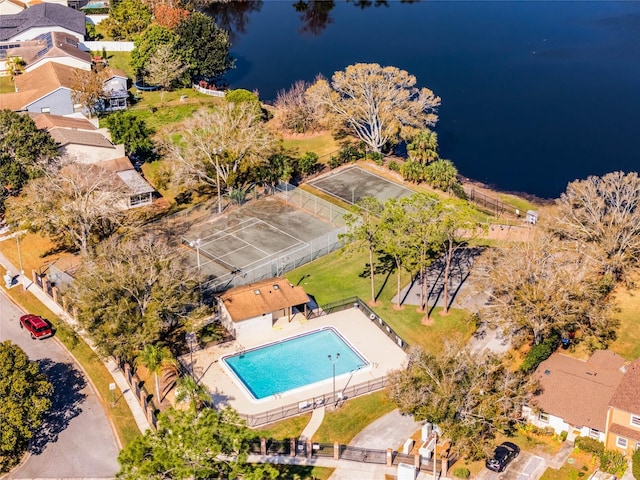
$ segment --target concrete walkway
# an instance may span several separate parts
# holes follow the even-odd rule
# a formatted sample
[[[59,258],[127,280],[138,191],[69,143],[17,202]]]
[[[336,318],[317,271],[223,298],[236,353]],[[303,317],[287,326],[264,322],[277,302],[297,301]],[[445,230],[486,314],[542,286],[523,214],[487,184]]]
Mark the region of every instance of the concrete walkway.
[[[18,285],[11,288],[21,288],[20,286],[33,295],[50,310],[76,331],[91,348],[95,351],[95,347],[85,333],[78,329],[78,324],[69,314],[32,281],[26,275],[18,275]],[[144,432],[151,427],[144,412],[130,388],[123,374],[110,356],[107,360],[102,361],[116,383],[129,407],[141,432]],[[0,252],[0,265],[7,271],[14,272],[18,272],[17,268]],[[80,364],[77,363],[87,378],[87,381],[92,382],[86,373]],[[115,438],[119,440],[117,433],[114,431]],[[72,357],[74,356],[69,352]]]

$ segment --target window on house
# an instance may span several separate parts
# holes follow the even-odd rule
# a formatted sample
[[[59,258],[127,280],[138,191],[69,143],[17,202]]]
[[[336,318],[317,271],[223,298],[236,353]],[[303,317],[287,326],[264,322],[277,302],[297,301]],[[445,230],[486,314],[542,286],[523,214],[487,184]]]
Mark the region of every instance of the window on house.
[[[51,110],[50,107],[42,107],[41,109],[41,113],[50,113]]]
[[[538,417],[540,421],[545,423],[549,423],[549,414],[544,412],[540,412]]]
[[[589,434],[590,437],[595,439],[599,439],[600,435],[600,433],[598,430],[594,429],[590,429]]]
[[[619,437],[619,435],[617,438],[616,445],[621,448],[626,448],[627,446],[627,439],[623,437]]]
[[[640,427],[640,416],[632,415],[631,414],[631,419],[630,421],[631,425],[635,426]]]

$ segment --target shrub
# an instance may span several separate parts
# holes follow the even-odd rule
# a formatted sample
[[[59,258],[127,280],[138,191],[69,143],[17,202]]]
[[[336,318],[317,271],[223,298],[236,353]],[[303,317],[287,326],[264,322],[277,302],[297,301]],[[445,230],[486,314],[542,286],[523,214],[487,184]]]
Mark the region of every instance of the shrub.
[[[526,372],[531,372],[535,370],[541,362],[547,359],[557,348],[559,341],[559,336],[555,334],[546,339],[541,343],[532,347],[520,366],[520,370]]]
[[[395,172],[399,172],[400,168],[400,166],[395,160],[391,160],[388,164],[389,171],[390,170]]]
[[[409,160],[409,161],[404,162],[400,168],[400,172],[404,180],[417,183],[421,182],[424,178],[425,169],[424,165],[418,162],[413,161]]]
[[[368,154],[368,158],[375,162],[378,165],[383,165],[384,161],[384,156],[382,153],[378,152],[371,152]]]
[[[626,465],[626,460],[624,455],[622,452],[611,450],[604,450],[600,455],[600,470],[612,474],[618,474],[623,471]]]
[[[451,187],[451,191],[455,197],[459,198],[463,200],[468,200],[468,197],[463,187],[460,183],[456,182]]]
[[[357,161],[365,156],[365,151],[358,147],[358,146],[346,144],[347,145],[343,145],[338,154],[339,157],[342,161],[342,163],[353,162]]]
[[[640,449],[636,449],[632,457],[632,471],[633,475],[636,480],[640,480]]]
[[[330,169],[334,169],[338,167],[344,163],[342,159],[339,157],[333,156],[332,155],[327,163]]]
[[[581,450],[590,453],[598,455],[602,454],[604,451],[604,444],[598,440],[588,437],[577,437],[575,441],[575,446]]]
[[[566,431],[562,431],[560,435],[561,441],[566,441],[568,434],[568,432]]]
[[[453,163],[449,160],[439,159],[427,165],[424,170],[424,179],[433,187],[446,192],[450,191],[457,182],[458,184],[457,178],[458,172]]]
[[[304,175],[308,175],[316,171],[319,167],[318,160],[318,155],[313,152],[305,152],[305,154],[299,159],[298,164],[300,170]]]
[[[470,470],[466,468],[462,467],[457,467],[459,468],[454,469],[453,474],[454,477],[462,479],[466,479],[469,478],[470,474]]]

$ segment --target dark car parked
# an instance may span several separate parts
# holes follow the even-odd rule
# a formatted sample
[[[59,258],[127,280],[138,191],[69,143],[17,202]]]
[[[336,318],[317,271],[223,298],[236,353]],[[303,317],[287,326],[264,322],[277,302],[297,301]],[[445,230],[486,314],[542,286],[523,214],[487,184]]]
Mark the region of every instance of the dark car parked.
[[[496,447],[492,458],[486,459],[486,467],[495,472],[501,472],[506,468],[509,463],[519,455],[520,449],[518,446],[510,442],[504,442]]]
[[[32,339],[42,339],[53,335],[53,329],[50,323],[46,320],[36,315],[28,314],[20,317],[20,327],[26,329],[30,334]]]

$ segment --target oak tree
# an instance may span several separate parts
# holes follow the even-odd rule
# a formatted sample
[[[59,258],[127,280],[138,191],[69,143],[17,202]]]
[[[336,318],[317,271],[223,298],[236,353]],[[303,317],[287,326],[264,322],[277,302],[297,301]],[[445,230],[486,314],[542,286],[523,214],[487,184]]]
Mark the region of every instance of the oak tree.
[[[440,104],[440,99],[429,89],[415,87],[417,80],[407,72],[393,66],[383,67],[376,63],[369,64],[359,63],[347,67],[344,71],[334,72],[330,82],[320,77],[307,91],[307,97],[324,113],[326,122],[343,125],[367,145],[375,152],[380,152],[387,143],[397,141],[401,134],[406,138],[413,132],[436,125],[437,119],[436,109]]]
[[[319,128],[319,113],[315,105],[307,99],[305,93],[308,87],[307,83],[303,81],[297,81],[287,90],[279,90],[274,104],[276,108],[276,114],[274,120],[279,129],[296,133],[303,133],[313,131]]]
[[[9,110],[0,110],[0,213],[5,212],[5,200],[10,196],[19,195],[23,188],[30,180],[41,176],[48,165],[56,162],[59,154],[57,144],[47,131],[38,129],[30,116],[13,112]]]
[[[85,261],[77,274],[73,289],[69,292],[79,309],[78,320],[104,354],[113,355],[132,361],[149,344],[155,344],[164,339],[167,334],[204,311],[199,307],[197,273],[188,264],[184,252],[169,244],[163,235],[150,233],[143,235],[134,235],[130,238],[111,238],[101,244],[94,257]]]
[[[402,412],[413,414],[416,420],[425,420],[438,425],[444,436],[452,440],[455,448],[460,455],[476,459],[488,452],[497,433],[507,433],[512,430],[519,419],[521,410],[533,390],[533,386],[522,373],[509,370],[495,354],[486,351],[478,355],[473,355],[459,342],[445,343],[442,353],[436,354],[428,353],[418,347],[410,349],[407,367],[389,374],[389,394]]]
[[[550,227],[562,238],[577,242],[599,262],[602,273],[609,275],[615,280],[621,279],[629,269],[637,268],[640,255],[640,178],[636,172],[624,173],[619,171],[606,174],[601,177],[591,176],[584,180],[579,180],[569,183],[566,190],[557,202],[558,210],[554,224]]]
[[[39,371],[38,363],[30,360],[21,348],[7,340],[0,344],[0,473],[8,471],[19,462],[35,432],[42,422],[43,416],[51,406],[50,398],[53,392],[53,387],[44,374]]]
[[[148,6],[138,0],[121,0],[114,3],[109,12],[109,17],[103,21],[103,25],[109,35],[115,40],[133,40],[135,35],[139,34],[152,23],[152,11]]]
[[[152,24],[134,39],[134,48],[131,53],[130,61],[130,65],[133,69],[136,77],[142,76],[147,63],[154,55],[158,47],[162,45],[167,45],[173,48],[177,39],[177,35],[168,28],[157,24]]]
[[[157,431],[149,430],[142,436],[136,437],[119,455],[118,460],[122,468],[117,477],[121,479],[160,478],[184,479],[243,478],[247,480],[275,479],[279,472],[269,464],[249,464],[247,460],[249,452],[250,442],[254,435],[239,417],[237,413],[229,408],[218,410],[208,408],[198,411],[193,407],[185,411],[170,409],[160,415]]]
[[[269,129],[263,123],[260,113],[251,102],[228,102],[210,109],[202,109],[183,122],[182,142],[179,146],[174,144],[167,146],[174,155],[176,179],[186,185],[207,185],[214,188],[220,195],[224,188],[236,186],[236,181],[239,171],[253,169],[267,163],[267,159],[276,149],[276,139]]]
[[[103,238],[109,236],[121,223],[130,193],[129,189],[114,172],[95,165],[80,164],[68,158],[59,168],[49,168],[44,176],[30,182],[19,197],[11,199],[11,219],[31,230],[41,232],[63,247],[77,249],[84,257]]]

